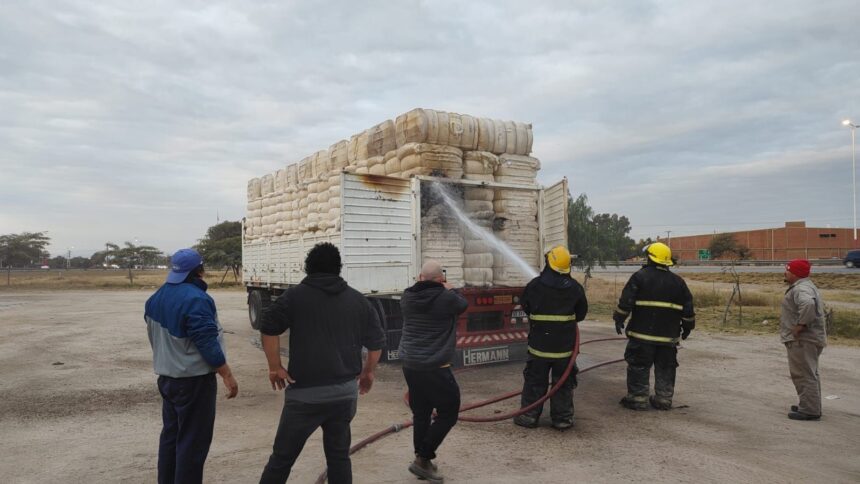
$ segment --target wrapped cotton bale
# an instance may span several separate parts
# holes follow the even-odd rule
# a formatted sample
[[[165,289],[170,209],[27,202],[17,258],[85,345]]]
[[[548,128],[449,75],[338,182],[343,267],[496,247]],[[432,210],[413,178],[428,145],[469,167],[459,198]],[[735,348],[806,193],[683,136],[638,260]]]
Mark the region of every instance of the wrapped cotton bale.
[[[329,150],[331,163],[331,170],[336,171],[340,171],[349,165],[348,152],[349,144],[349,140],[342,140],[330,146]]]
[[[249,202],[261,198],[261,182],[260,178],[253,178],[248,181],[247,188],[247,199]]]
[[[490,152],[482,151],[466,151],[463,156],[464,164],[464,174],[487,175],[493,175],[499,163],[499,157]]]
[[[425,260],[432,259],[438,260],[446,270],[447,280],[453,285],[458,287],[463,285],[463,263],[464,257],[463,252],[464,242],[460,226],[448,211],[447,207],[440,203],[429,208],[421,219],[421,252]]]
[[[396,176],[402,172],[401,163],[400,159],[396,155],[396,151],[392,151],[386,154],[384,165],[385,165],[385,174],[389,176]],[[389,157],[389,154],[394,155]]]
[[[286,172],[287,184],[287,188],[296,188],[298,184],[298,165],[295,163],[289,165],[285,168]]]
[[[324,177],[327,178],[330,170],[330,155],[328,150],[321,150],[312,155],[312,171],[311,176],[313,180],[318,180]]]
[[[487,287],[492,285],[493,283],[494,272],[492,268],[472,268],[464,267],[463,271],[464,273],[464,283],[466,286],[479,287]]]
[[[384,158],[381,156],[375,156],[367,159],[368,173],[374,175],[378,175],[385,176],[385,169]]]
[[[491,188],[465,187],[463,193],[464,200],[486,201],[490,202],[494,201],[495,191]]]
[[[397,156],[400,160],[400,166],[403,176],[407,177],[414,174],[440,176],[457,179],[462,178],[463,170],[462,151],[455,147],[424,143],[411,143],[401,146],[397,151]]]
[[[495,172],[495,178],[496,182],[523,185],[534,185],[536,181],[537,172],[540,168],[540,161],[536,158],[527,156],[504,154],[499,157],[499,163]]]
[[[428,109],[416,108],[397,117],[395,123],[396,145],[400,147],[409,143],[428,143],[454,146],[465,149],[474,150],[478,144],[478,124],[476,118],[471,116]]]
[[[477,121],[478,129],[478,137],[477,150],[491,152],[497,154],[509,153],[510,154],[527,155],[531,153],[533,142],[533,133],[531,124],[509,121],[502,121],[485,118],[481,118]]]
[[[297,167],[297,179],[299,183],[308,182],[313,178],[313,159],[310,155],[298,162]]]
[[[265,196],[271,194],[274,190],[274,176],[271,174],[267,174],[262,177],[261,182],[261,196]]]
[[[369,157],[378,156],[382,156],[396,148],[395,126],[393,121],[387,120],[372,127],[367,130],[368,140],[368,145],[367,149]]]
[[[368,152],[368,134],[366,130],[362,132],[354,135],[350,138],[347,154],[349,163],[352,164],[356,161],[369,158],[370,156]]]

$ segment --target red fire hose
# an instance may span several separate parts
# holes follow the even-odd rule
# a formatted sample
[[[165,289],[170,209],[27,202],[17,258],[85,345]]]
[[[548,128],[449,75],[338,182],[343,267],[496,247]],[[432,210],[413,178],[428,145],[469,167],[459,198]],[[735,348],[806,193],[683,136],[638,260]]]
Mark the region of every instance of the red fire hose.
[[[508,413],[487,417],[472,417],[460,416],[458,420],[468,422],[495,422],[513,418],[529,411],[541,405],[557,391],[570,375],[579,353],[580,346],[591,343],[607,341],[626,340],[626,337],[612,337],[595,339],[580,343],[579,328],[577,324],[576,335],[576,340],[569,363],[562,376],[545,395],[530,405]],[[350,456],[370,444],[388,435],[395,433],[412,426],[413,422],[410,420],[405,422],[392,425],[362,440],[351,447],[349,452]],[[460,406],[460,413],[495,403],[518,396],[523,392],[519,390],[503,394],[481,401]],[[581,369],[578,373],[584,373],[594,369],[624,361],[623,358],[600,363]],[[325,482],[327,475],[327,471],[323,471],[315,482],[321,484]],[[408,391],[403,397],[408,406]]]

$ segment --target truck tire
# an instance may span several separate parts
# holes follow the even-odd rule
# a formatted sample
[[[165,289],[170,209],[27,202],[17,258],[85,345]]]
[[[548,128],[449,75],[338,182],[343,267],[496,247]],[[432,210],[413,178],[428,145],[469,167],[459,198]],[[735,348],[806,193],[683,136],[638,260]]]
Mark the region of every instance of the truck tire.
[[[844,264],[846,268],[851,268],[855,267],[855,265],[853,261],[846,261]]]
[[[249,318],[251,326],[254,330],[260,330],[260,320],[263,309],[267,308],[271,303],[271,297],[268,291],[259,289],[249,291],[248,298],[248,304]]]

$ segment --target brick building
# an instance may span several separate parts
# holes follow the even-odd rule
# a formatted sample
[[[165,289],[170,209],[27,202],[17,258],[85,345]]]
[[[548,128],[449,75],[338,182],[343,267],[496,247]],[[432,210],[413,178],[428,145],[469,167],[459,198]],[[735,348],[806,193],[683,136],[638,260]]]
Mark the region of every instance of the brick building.
[[[860,249],[860,240],[853,239],[853,229],[839,228],[816,228],[806,227],[806,222],[786,222],[784,227],[731,232],[738,244],[744,245],[750,249],[752,260],[787,260],[796,258],[815,259],[842,259],[848,250]],[[669,242],[673,255],[680,260],[699,260],[700,250],[708,249],[711,239],[717,234],[705,234],[701,235],[671,237]]]

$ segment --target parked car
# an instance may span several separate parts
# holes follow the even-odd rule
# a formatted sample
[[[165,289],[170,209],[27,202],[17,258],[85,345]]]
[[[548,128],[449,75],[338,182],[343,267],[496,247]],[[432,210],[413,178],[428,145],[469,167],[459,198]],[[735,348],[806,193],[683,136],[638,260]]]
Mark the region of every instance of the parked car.
[[[860,267],[860,250],[848,251],[843,261],[844,265],[849,268],[856,268]]]

